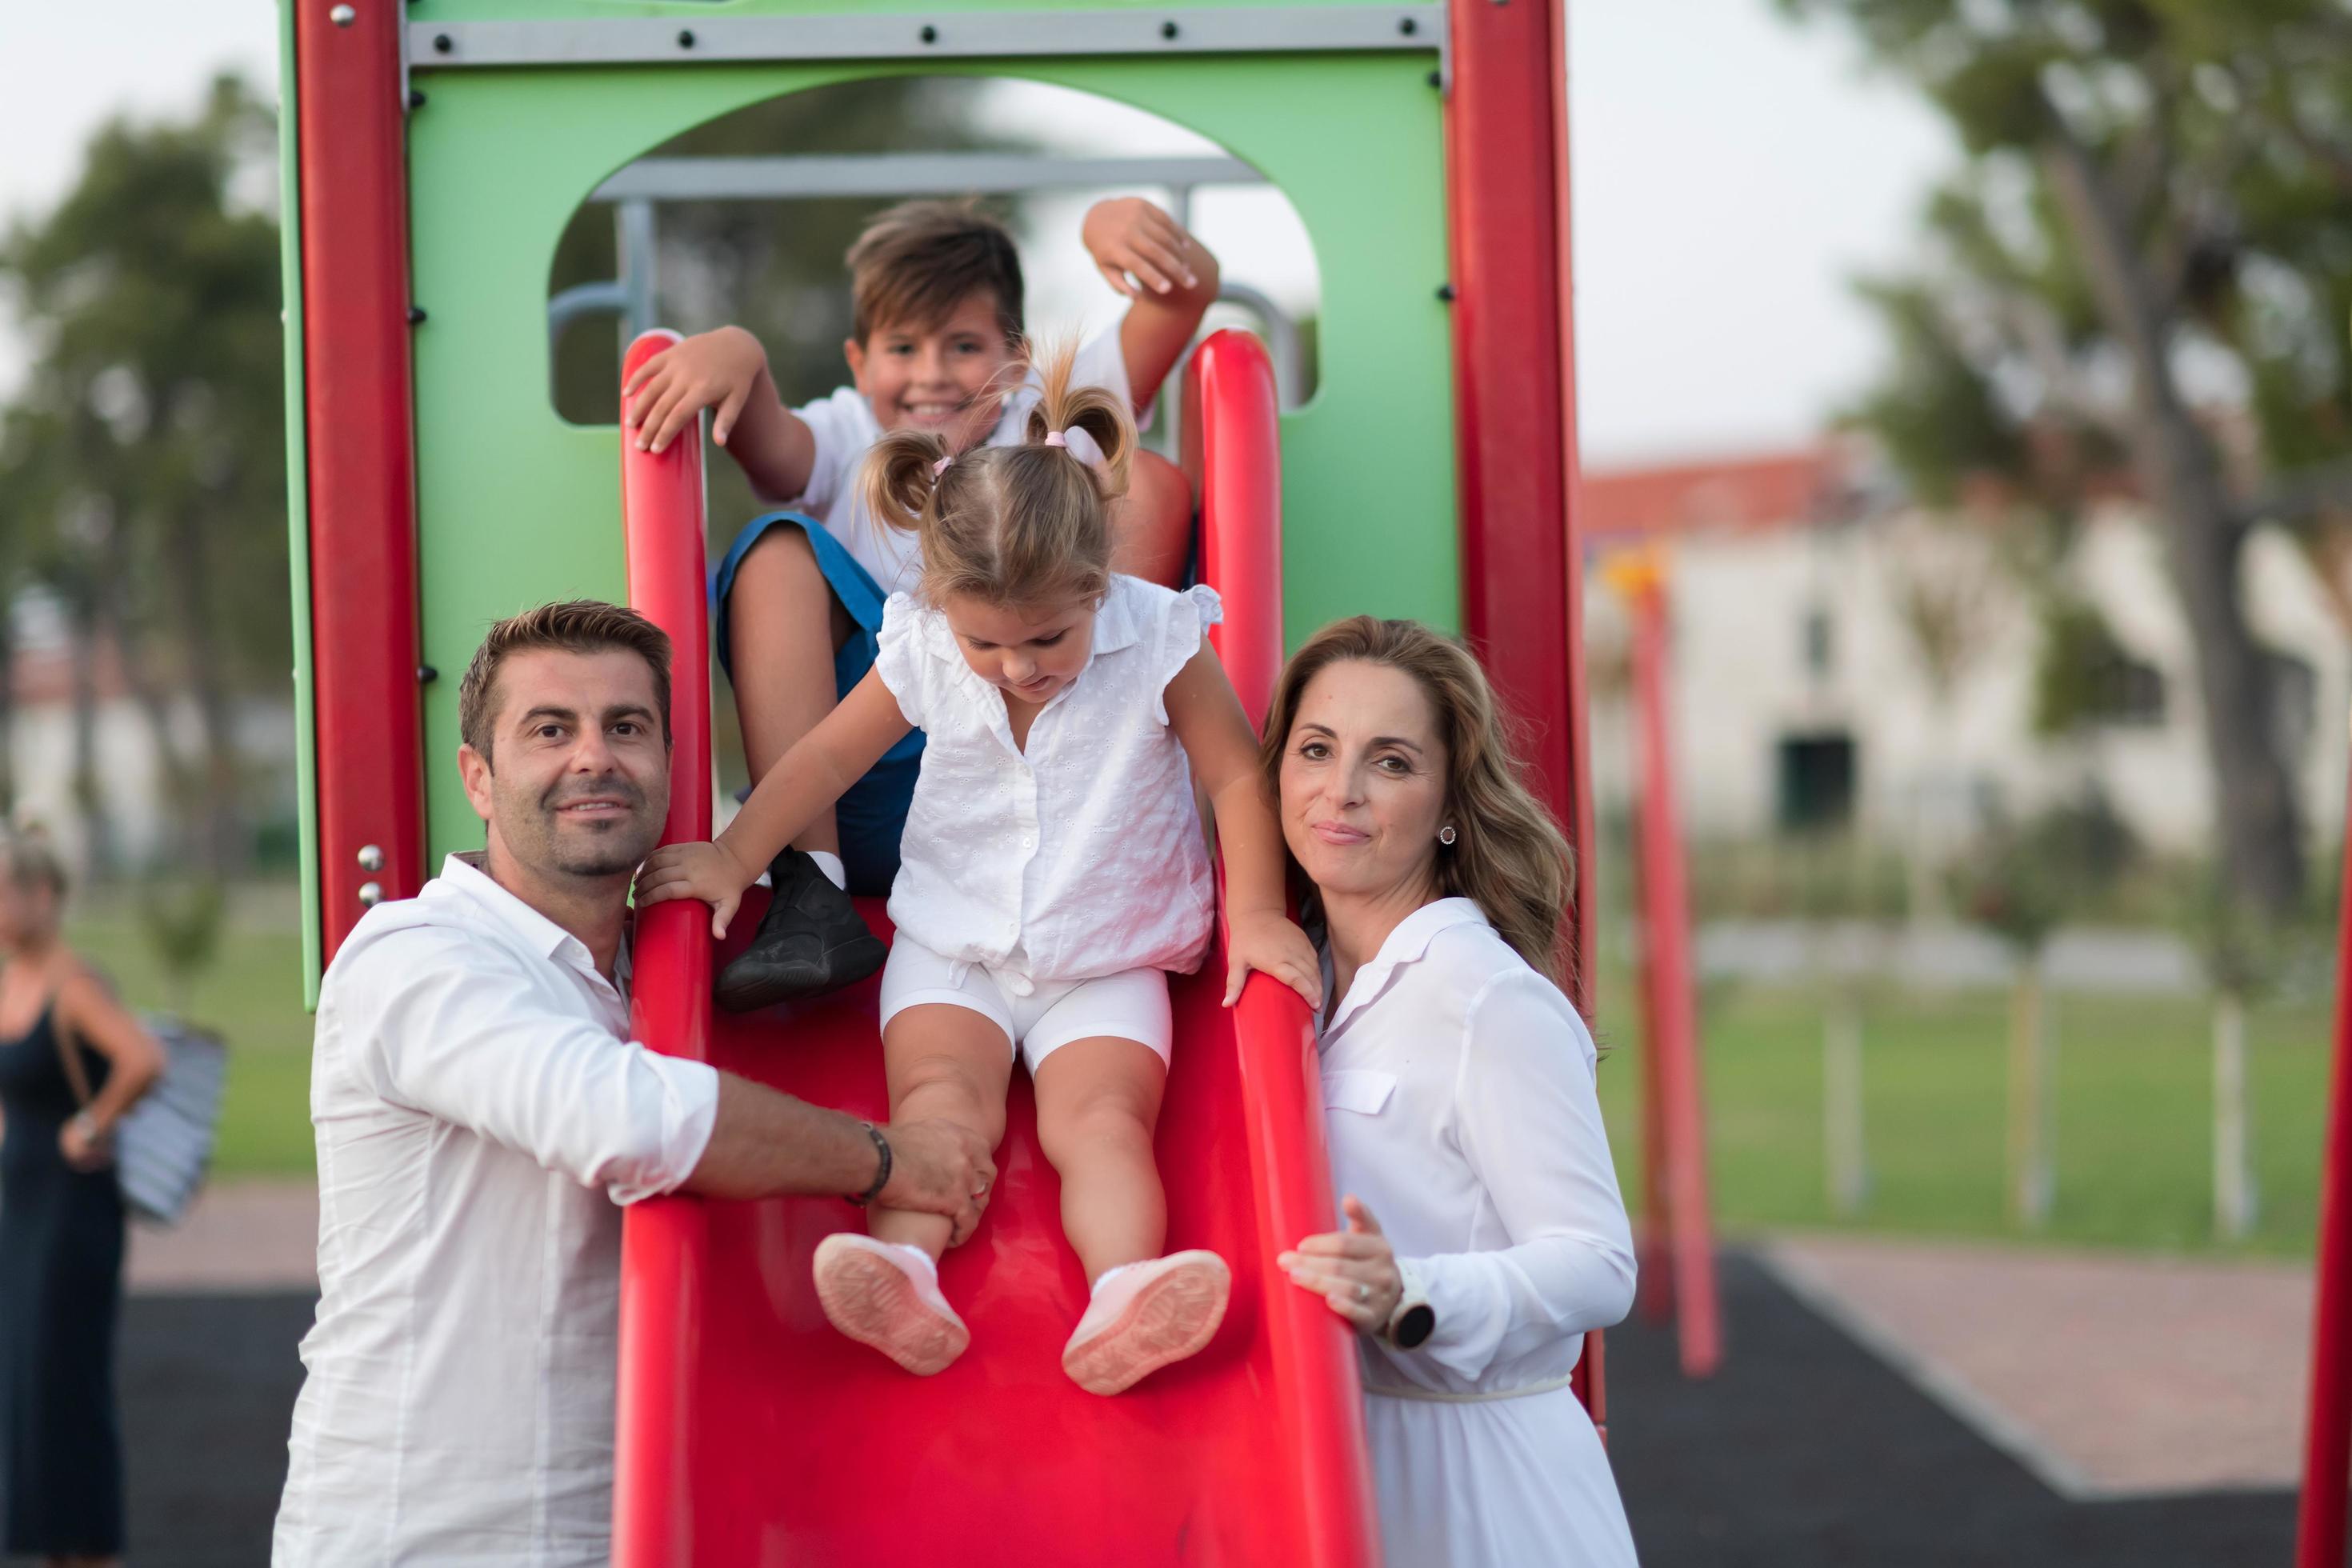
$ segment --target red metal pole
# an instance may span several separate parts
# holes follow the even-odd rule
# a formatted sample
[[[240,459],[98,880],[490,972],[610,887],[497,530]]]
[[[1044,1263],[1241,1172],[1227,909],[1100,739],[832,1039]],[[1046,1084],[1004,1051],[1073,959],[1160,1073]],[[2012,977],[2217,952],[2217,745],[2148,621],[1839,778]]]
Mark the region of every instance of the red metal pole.
[[[1670,733],[1669,637],[1664,584],[1653,574],[1630,595],[1633,624],[1633,662],[1643,804],[1639,816],[1641,888],[1647,962],[1650,969],[1648,1049],[1654,1059],[1666,1186],[1666,1216],[1683,1370],[1687,1377],[1706,1376],[1716,1370],[1721,1356],[1719,1310],[1713,1267],[1703,1103],[1689,943],[1689,924]]]
[[[2334,1056],[2318,1232],[2314,1342],[2304,1479],[2299,1513],[2296,1568],[2343,1568],[2347,1546],[2347,1478],[2352,1478],[2352,1338],[2346,1331],[2352,1320],[2352,832],[2347,832],[2334,1030]]]
[[[708,1208],[698,1198],[673,1195],[634,1205],[625,1215],[623,1243],[614,1491],[614,1562],[623,1568],[685,1568],[694,1562],[691,1506],[693,1370],[706,1279]],[[712,837],[712,774],[702,458],[698,422],[657,456],[621,441],[623,523],[630,604],[667,632],[673,643],[670,800],[662,842],[699,842]],[[712,945],[706,910],[694,900],[676,900],[639,911],[634,935],[633,1037],[666,1054],[709,1059]],[[647,359],[679,339],[674,331],[641,334],[624,357],[623,383]]]
[[[1574,515],[1576,459],[1564,0],[1533,0],[1523,5],[1463,4],[1449,8],[1450,70],[1445,108],[1450,289],[1453,302],[1464,627],[1508,709],[1525,728],[1537,789],[1570,836],[1580,883],[1566,922],[1571,998],[1586,1018],[1592,1016],[1596,926],[1588,905],[1595,828],[1587,756],[1580,570]],[[1576,1384],[1597,1421],[1605,1405],[1598,1334],[1591,1335]]]
[[[1202,575],[1224,600],[1225,620],[1210,637],[1254,727],[1262,727],[1283,662],[1280,442],[1276,383],[1265,348],[1254,336],[1230,330],[1211,334],[1192,355],[1182,388],[1182,464],[1201,500]],[[1294,992],[1256,976],[1237,1003],[1235,1036],[1250,1117],[1240,1131],[1251,1144],[1261,1225],[1266,1236],[1295,1237],[1328,1228],[1336,1209],[1327,1158],[1295,1159],[1301,1127],[1320,1128],[1320,1079],[1312,1020]],[[1360,1421],[1299,1424],[1300,1531],[1314,1563],[1374,1564],[1379,1559],[1377,1520],[1370,1504],[1370,1465]],[[1302,1292],[1278,1290],[1264,1299],[1278,1385],[1295,1390],[1302,1408],[1356,1412],[1362,1400],[1353,1337],[1342,1321]]]
[[[320,930],[325,961],[372,902],[415,896],[426,873],[424,818],[404,139],[398,29],[405,23],[399,5],[364,5],[338,25],[323,0],[298,0],[294,11],[306,435]]]

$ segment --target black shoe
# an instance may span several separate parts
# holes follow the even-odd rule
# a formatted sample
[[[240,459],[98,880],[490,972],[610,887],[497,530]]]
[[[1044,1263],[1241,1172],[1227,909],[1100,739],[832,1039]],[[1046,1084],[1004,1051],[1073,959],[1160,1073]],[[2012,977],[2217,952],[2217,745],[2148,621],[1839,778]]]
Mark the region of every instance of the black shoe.
[[[772,900],[752,942],[719,975],[715,990],[719,1005],[732,1012],[749,1012],[786,1001],[814,997],[849,986],[873,974],[886,961],[887,946],[866,927],[845,892],[836,887],[807,853],[787,848],[771,864]]]

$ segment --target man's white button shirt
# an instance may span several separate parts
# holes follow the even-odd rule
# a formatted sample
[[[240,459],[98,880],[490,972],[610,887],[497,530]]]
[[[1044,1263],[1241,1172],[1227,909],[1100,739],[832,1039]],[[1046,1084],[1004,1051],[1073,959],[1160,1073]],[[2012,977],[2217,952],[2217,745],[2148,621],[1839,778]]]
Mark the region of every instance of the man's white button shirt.
[[[312,1092],[321,1207],[319,1317],[300,1349],[309,1374],[296,1410],[273,1560],[282,1568],[355,1568],[415,1563],[557,1568],[604,1563],[609,1553],[621,1204],[673,1190],[699,1163],[715,1121],[719,1079],[709,1066],[659,1056],[628,1040],[625,950],[614,984],[597,973],[586,946],[455,855],[416,899],[379,906],[359,921],[325,977],[317,1021]]]

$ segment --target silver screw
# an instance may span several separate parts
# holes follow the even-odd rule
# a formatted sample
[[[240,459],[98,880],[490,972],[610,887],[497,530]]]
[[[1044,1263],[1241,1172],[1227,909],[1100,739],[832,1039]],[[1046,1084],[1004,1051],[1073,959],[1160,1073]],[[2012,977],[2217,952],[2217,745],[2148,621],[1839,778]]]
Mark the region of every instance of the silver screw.
[[[357,863],[362,870],[373,873],[382,869],[384,863],[383,850],[378,845],[369,844],[361,847],[357,853]]]
[[[383,897],[383,889],[379,882],[370,881],[363,884],[358,891],[358,899],[363,907],[372,908],[381,902]]]
[[[353,25],[356,19],[356,11],[352,5],[346,4],[334,5],[329,14],[331,23],[340,27],[348,27]]]

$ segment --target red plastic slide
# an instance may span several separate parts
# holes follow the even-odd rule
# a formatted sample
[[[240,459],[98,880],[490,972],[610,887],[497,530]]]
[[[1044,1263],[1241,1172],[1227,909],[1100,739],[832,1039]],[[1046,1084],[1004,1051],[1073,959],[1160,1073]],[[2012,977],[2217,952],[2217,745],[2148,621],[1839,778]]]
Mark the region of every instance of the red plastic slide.
[[[1275,1253],[1334,1219],[1308,1019],[1297,997],[1273,981],[1254,977],[1237,1009],[1222,1009],[1222,942],[1199,973],[1174,985],[1179,1041],[1157,1143],[1170,1198],[1170,1247],[1215,1247],[1234,1268],[1233,1306],[1209,1350],[1111,1400],[1079,1392],[1061,1372],[1059,1352],[1084,1304],[1085,1281],[1059,1231],[1057,1179],[1039,1151],[1026,1078],[1016,1075],[997,1194],[976,1237],[944,1260],[943,1286],[973,1331],[967,1355],[938,1378],[917,1379],[831,1331],[814,1299],[809,1256],[824,1234],[863,1225],[859,1212],[841,1200],[655,1200],[630,1210],[624,1239],[614,1559],[624,1568],[772,1564],[964,1565],[1367,1564],[1377,1563],[1354,1352],[1344,1325],[1272,1268]],[[1255,339],[1222,331],[1200,345],[1184,388],[1186,458],[1202,503],[1203,577],[1224,593],[1228,616],[1216,644],[1255,721],[1262,715],[1281,658],[1279,478],[1274,379]],[[715,1013],[709,999],[713,954],[702,906],[678,902],[648,910],[639,923],[634,983],[637,1038],[878,1121],[887,1111],[873,984],[802,1008],[740,1018]],[[671,839],[708,838],[711,807],[701,453],[691,435],[657,458],[623,447],[630,598],[677,642]],[[630,348],[624,376],[675,337],[649,333]]]

